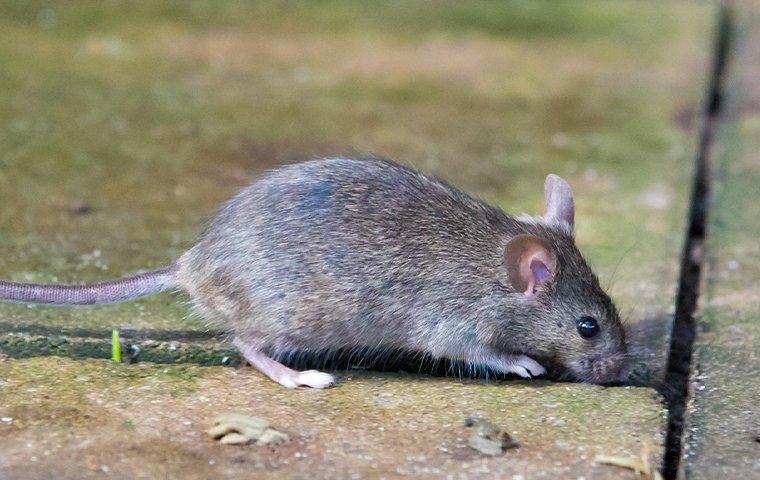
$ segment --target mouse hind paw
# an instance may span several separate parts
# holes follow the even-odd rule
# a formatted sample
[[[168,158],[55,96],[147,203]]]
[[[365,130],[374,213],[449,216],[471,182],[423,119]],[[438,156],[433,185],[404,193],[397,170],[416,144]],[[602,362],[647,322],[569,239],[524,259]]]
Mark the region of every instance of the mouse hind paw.
[[[247,362],[274,381],[287,388],[295,388],[299,386],[304,386],[318,389],[322,389],[328,387],[334,383],[335,379],[332,375],[315,370],[301,371],[301,372],[291,369],[268,356],[260,350],[252,347],[239,339],[235,339],[233,343],[240,351]]]
[[[297,372],[297,384],[319,389],[326,388],[334,383],[335,379],[332,375],[315,370],[307,370],[309,371]]]
[[[335,382],[335,378],[331,375],[326,373],[314,370],[304,371],[301,372],[287,369],[291,371],[278,374],[273,377],[266,371],[260,370],[266,375],[286,388],[295,388],[301,386],[317,389],[323,389],[329,387]]]

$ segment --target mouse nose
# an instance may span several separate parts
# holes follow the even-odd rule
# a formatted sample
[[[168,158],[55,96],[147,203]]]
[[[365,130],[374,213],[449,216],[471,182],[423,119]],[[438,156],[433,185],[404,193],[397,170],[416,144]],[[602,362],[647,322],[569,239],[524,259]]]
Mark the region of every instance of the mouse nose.
[[[622,362],[624,363],[622,367],[620,368],[619,372],[618,377],[616,380],[620,382],[624,382],[628,380],[629,376],[631,375],[631,371],[632,369],[630,363],[626,362]]]
[[[623,381],[627,379],[630,372],[630,367],[624,362],[624,358],[616,356],[604,358],[597,357],[591,361],[590,370],[591,375],[594,381],[602,383],[609,382]]]

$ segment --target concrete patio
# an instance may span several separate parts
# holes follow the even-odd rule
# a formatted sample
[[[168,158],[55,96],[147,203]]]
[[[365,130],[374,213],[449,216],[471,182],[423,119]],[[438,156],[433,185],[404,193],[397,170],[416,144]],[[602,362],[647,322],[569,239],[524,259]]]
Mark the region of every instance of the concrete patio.
[[[645,451],[654,467],[662,460],[668,409],[658,391],[664,372],[698,136],[700,110],[710,70],[716,11],[709,4],[690,2],[557,2],[552,10],[522,2],[469,4],[410,2],[380,6],[368,2],[179,4],[155,2],[61,7],[24,4],[0,7],[0,250],[0,277],[14,281],[77,283],[104,280],[168,264],[192,245],[219,204],[265,169],[318,156],[369,154],[390,157],[441,177],[513,213],[541,213],[543,177],[550,171],[566,177],[576,191],[577,241],[626,318],[636,362],[628,385],[611,387],[505,377],[490,379],[432,375],[424,368],[398,371],[338,370],[336,386],[323,391],[285,390],[250,368],[237,368],[237,353],[190,311],[182,294],[166,294],[108,307],[61,309],[0,304],[0,478],[549,478],[594,479],[641,478],[634,471],[593,461],[597,454],[636,459]],[[737,44],[729,92],[733,114],[722,121],[715,206],[710,218],[706,294],[701,301],[693,395],[687,417],[683,474],[689,478],[746,477],[758,472],[759,421],[752,400],[757,397],[758,239],[758,111],[756,24],[749,12],[739,10],[746,34]],[[236,412],[267,419],[291,441],[280,446],[224,446],[206,434],[216,414]],[[468,447],[466,418],[484,416],[517,439],[521,446],[491,458]],[[110,361],[112,329],[120,329],[124,357],[133,363]]]

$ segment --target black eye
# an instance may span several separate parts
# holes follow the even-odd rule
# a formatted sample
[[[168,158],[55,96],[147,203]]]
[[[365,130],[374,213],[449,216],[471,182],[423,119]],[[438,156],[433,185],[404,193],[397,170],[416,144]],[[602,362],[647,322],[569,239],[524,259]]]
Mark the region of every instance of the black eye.
[[[581,316],[577,321],[577,328],[580,335],[585,338],[591,338],[597,335],[600,329],[597,321],[593,318],[589,316]]]

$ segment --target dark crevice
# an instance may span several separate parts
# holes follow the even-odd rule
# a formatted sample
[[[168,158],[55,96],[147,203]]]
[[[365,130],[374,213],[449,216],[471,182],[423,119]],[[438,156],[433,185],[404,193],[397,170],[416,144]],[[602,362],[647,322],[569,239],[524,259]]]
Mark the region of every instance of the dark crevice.
[[[11,334],[22,333],[36,336],[55,337],[62,336],[76,338],[111,339],[112,330],[100,329],[91,329],[72,327],[53,327],[35,324],[22,324],[6,322],[0,322],[0,334]],[[194,341],[223,340],[227,338],[227,333],[220,331],[167,330],[151,329],[133,329],[119,328],[119,334],[121,338],[131,340],[178,341]]]
[[[662,470],[664,480],[673,480],[677,478],[681,458],[684,427],[684,416],[689,395],[689,384],[693,347],[696,334],[696,321],[694,315],[697,305],[703,264],[710,195],[711,167],[718,121],[724,106],[724,88],[727,64],[734,32],[733,16],[729,7],[723,6],[719,13],[713,57],[713,65],[703,109],[698,150],[695,161],[695,171],[692,183],[691,201],[686,236],[682,255],[669,353],[662,391],[669,409],[668,424]]]

